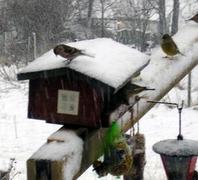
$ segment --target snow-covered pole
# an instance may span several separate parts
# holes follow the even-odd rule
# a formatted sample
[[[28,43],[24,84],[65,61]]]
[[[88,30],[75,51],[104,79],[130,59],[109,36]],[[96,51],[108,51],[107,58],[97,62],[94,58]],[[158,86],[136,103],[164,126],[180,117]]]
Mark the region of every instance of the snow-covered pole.
[[[185,77],[198,63],[198,53],[197,55],[198,47],[198,23],[189,22],[189,26],[186,26],[173,37],[181,51],[185,53],[185,57],[180,55],[176,56],[171,59],[165,58],[161,48],[156,49],[152,54],[150,64],[142,71],[141,76],[142,80],[138,83],[157,89],[154,91],[150,91],[143,94],[144,97],[147,97],[147,99],[141,99],[139,102],[139,109],[138,113],[134,112],[133,120],[129,120],[130,112],[125,113],[123,117],[119,119],[120,122],[123,126],[123,131],[126,131],[131,128],[132,124],[133,124],[140,120],[142,116],[143,116],[155,105],[153,104],[147,103],[147,100],[159,101],[162,98],[175,86],[179,83],[179,81]],[[192,34],[189,37],[189,31]]]
[[[188,99],[188,107],[192,106],[191,105],[191,91],[192,77],[191,79],[192,75],[191,77],[191,71],[188,75],[188,87],[187,91]]]
[[[41,147],[27,162],[28,172],[28,180],[40,180],[44,179],[59,180],[68,180],[77,179],[102,153],[102,142],[106,129],[102,129],[90,131],[87,130],[79,132],[75,130],[74,131],[63,129],[58,131],[53,135],[48,138],[48,142]],[[138,113],[133,111],[133,122],[131,119],[131,112],[126,112],[118,121],[122,126],[123,133],[132,127],[134,123],[138,122],[154,105],[154,104],[147,103],[147,100],[159,101],[164,96],[185,76],[198,64],[198,24],[195,23],[183,28],[173,37],[178,46],[185,56],[178,55],[171,60],[163,57],[164,55],[159,47],[152,55],[150,64],[141,72],[141,80],[139,84],[157,89],[154,92],[150,91],[143,94],[147,99],[140,99],[138,106]],[[68,139],[68,131],[75,135]],[[77,135],[83,139],[83,144],[79,137],[76,137]],[[61,135],[60,131],[65,134]],[[70,142],[78,142],[74,144]]]

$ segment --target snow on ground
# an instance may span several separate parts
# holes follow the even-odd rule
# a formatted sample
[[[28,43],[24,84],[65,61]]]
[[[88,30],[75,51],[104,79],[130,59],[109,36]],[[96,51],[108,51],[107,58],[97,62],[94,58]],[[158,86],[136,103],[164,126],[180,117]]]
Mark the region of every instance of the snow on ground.
[[[13,180],[26,180],[26,161],[40,146],[46,142],[47,137],[62,126],[58,125],[47,124],[43,121],[26,119],[27,107],[27,98],[28,92],[27,87],[27,83],[20,83],[17,88],[9,85],[10,83],[0,82],[0,158],[0,169],[5,170],[8,166],[10,158],[15,158],[17,163],[15,172],[21,172],[21,174],[17,174]],[[175,138],[178,134],[178,115],[176,107],[171,109],[163,105],[156,105],[153,109],[142,118],[140,122],[140,132],[145,134],[146,138],[146,157],[145,180],[166,180],[165,175],[159,155],[152,151],[152,145],[161,140]],[[198,119],[197,121],[198,112],[195,107],[191,108],[184,108],[182,115],[182,133],[186,139],[198,140],[198,136],[197,132],[198,126]],[[79,180],[90,180],[98,179],[96,174],[93,172],[91,167],[86,173],[79,178]],[[100,179],[103,180],[107,179],[109,180],[118,179],[117,177],[108,176]],[[181,84],[185,82],[187,80],[183,80]],[[178,96],[180,96],[179,91],[178,92]]]
[[[6,170],[8,166],[10,158],[15,158],[17,163],[16,164],[16,172],[22,172],[16,176],[15,176],[14,180],[26,180],[26,161],[33,153],[35,151],[45,142],[49,134],[57,130],[60,126],[50,124],[46,124],[44,121],[34,120],[27,119],[26,114],[27,116],[27,83],[23,84],[20,84],[20,88],[16,88],[9,85],[9,83],[0,82],[0,170]]]

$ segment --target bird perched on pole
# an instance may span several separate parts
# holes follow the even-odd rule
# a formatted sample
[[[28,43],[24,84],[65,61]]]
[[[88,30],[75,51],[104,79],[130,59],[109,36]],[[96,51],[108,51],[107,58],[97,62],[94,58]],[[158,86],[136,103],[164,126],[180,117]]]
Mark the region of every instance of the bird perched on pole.
[[[88,54],[87,54],[81,50],[74,47],[69,46],[64,44],[59,44],[61,45],[57,45],[53,50],[55,55],[59,55],[65,58],[71,62],[74,58],[80,55],[83,55],[91,57],[94,57],[92,56]]]
[[[191,20],[197,23],[198,23],[198,14],[195,15],[189,19],[187,20]]]
[[[124,104],[128,105],[128,101],[130,97],[134,96],[144,91],[152,90],[156,90],[153,88],[146,87],[144,86],[140,86],[136,84],[128,83],[125,87],[118,91],[115,95],[115,97],[121,99],[121,100]]]
[[[153,88],[146,87],[144,86],[140,86],[136,84],[133,84],[129,82],[129,83],[124,86],[124,87],[119,90],[110,98],[110,102],[107,103],[107,105],[106,109],[107,115],[119,107],[121,104],[130,105],[129,100],[131,97],[135,97],[136,96],[140,93],[144,91],[152,90],[156,90]]]
[[[167,56],[171,56],[171,57],[176,55],[178,54],[185,55],[181,53],[178,48],[176,44],[172,38],[169,34],[165,34],[162,36],[161,47],[163,51]]]

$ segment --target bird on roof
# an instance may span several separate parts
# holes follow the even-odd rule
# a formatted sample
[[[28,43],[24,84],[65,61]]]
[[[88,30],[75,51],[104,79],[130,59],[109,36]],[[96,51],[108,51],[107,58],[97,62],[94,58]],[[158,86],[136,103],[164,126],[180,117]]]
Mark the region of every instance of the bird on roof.
[[[55,55],[59,55],[63,57],[64,58],[65,58],[70,62],[76,57],[80,55],[83,55],[92,57],[94,56],[92,56],[88,54],[87,54],[81,50],[74,47],[69,46],[64,44],[60,44],[56,46],[53,50]]]
[[[189,19],[187,20],[191,20],[197,23],[198,23],[198,14],[195,15]]]
[[[162,36],[161,47],[163,51],[167,56],[167,57],[170,56],[171,56],[171,57],[176,55],[179,54],[183,55],[183,56],[185,55],[181,53],[178,48],[176,44],[172,38],[169,34],[165,34]]]

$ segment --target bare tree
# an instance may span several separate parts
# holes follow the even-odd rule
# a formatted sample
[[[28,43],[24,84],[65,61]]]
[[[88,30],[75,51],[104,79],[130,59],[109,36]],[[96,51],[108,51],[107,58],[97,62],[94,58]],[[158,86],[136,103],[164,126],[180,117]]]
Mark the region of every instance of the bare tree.
[[[158,8],[159,6],[158,10],[159,16],[159,33],[162,34],[166,33],[166,27],[167,29],[166,20],[166,10],[165,6],[166,8],[165,3],[167,1],[163,0],[159,0]]]
[[[40,49],[44,51],[40,52],[41,53],[47,50],[50,44],[56,41],[64,30],[64,24],[66,21],[71,19],[74,15],[75,10],[74,5],[75,7],[75,2],[71,0],[56,0],[58,1],[50,0],[19,0],[11,1],[13,0],[8,0],[9,18],[12,19],[18,35],[18,38],[21,39],[27,40],[30,35],[32,35],[32,32],[35,32],[37,36],[37,41]]]
[[[93,10],[94,0],[88,0],[88,7],[87,20],[87,24],[90,29],[91,26],[91,19]]]
[[[179,10],[180,4],[179,0],[174,0],[173,3],[173,12],[172,19],[171,30],[171,34],[174,35],[178,30],[178,26],[179,14]]]
[[[147,47],[148,36],[150,36],[148,30],[149,32],[150,20],[151,16],[156,12],[155,5],[154,6],[155,1],[153,0],[142,0],[138,1],[132,0],[127,0],[123,1],[117,1],[117,8],[115,9],[115,13],[118,19],[119,19],[128,27],[123,30],[126,32],[125,35],[128,38],[123,41],[127,40],[126,44],[135,44],[136,47],[142,51],[145,51]]]
[[[101,19],[101,37],[104,37],[105,35],[105,21],[104,23],[105,15],[106,11],[110,9],[112,6],[114,2],[113,2],[109,0],[100,0],[100,5]]]

